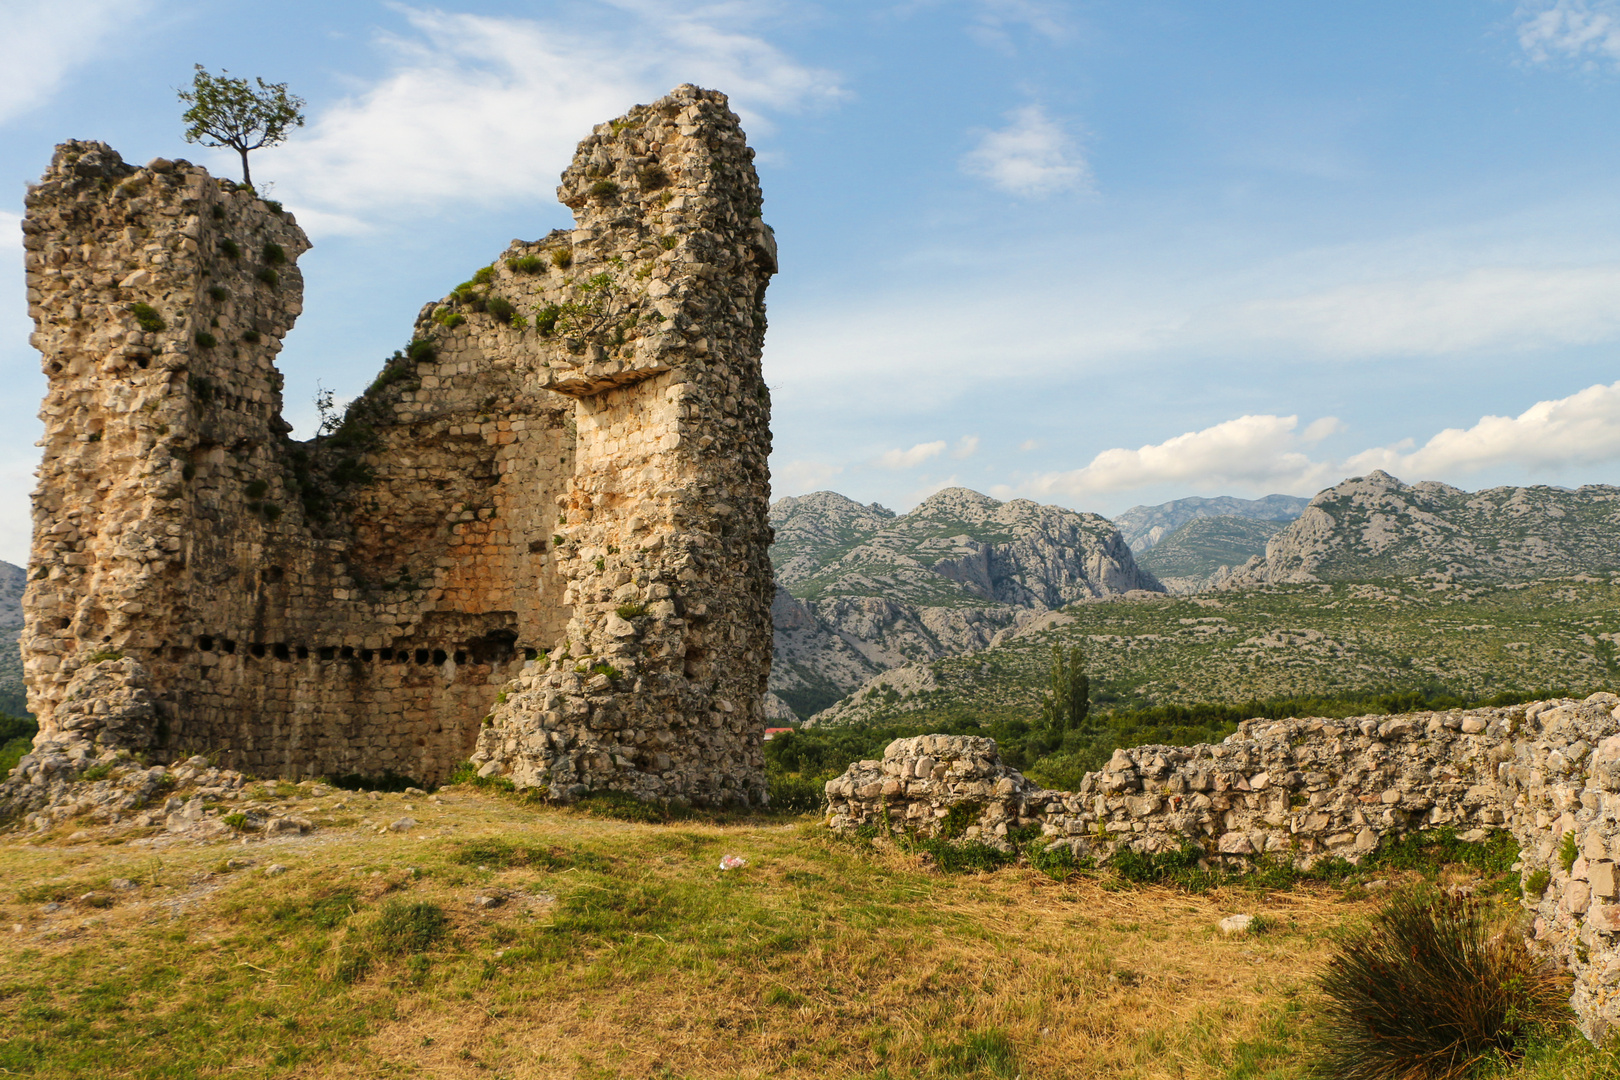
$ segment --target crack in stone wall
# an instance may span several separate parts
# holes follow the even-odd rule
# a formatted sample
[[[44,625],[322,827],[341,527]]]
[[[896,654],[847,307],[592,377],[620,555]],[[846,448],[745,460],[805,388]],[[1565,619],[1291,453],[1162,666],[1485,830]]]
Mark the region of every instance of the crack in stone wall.
[[[49,383],[21,648],[41,746],[71,744],[57,710],[79,670],[124,655],[138,661],[152,716],[139,751],[204,751],[260,775],[399,775],[436,782],[478,748],[480,765],[566,798],[603,787],[698,801],[762,800],[762,702],[769,661],[768,395],[760,371],[765,289],[776,263],[749,148],[723,94],[685,86],[594,130],[564,174],[558,197],[575,211],[577,228],[511,247],[473,280],[420,312],[409,348],[393,357],[334,432],[303,444],[288,439],[274,357],[303,305],[298,258],[311,246],[291,214],[185,161],[131,166],[103,143],[65,142],[28,198],[24,226],[29,310]],[[546,770],[525,769],[536,736],[550,747]]]
[[[1005,847],[1009,828],[1039,825],[1044,842],[1105,861],[1122,848],[1154,854],[1196,844],[1210,860],[1237,866],[1264,855],[1306,865],[1327,856],[1359,861],[1390,835],[1449,826],[1464,840],[1483,841],[1491,830],[1509,829],[1521,847],[1520,868],[1533,943],[1574,972],[1573,1006],[1587,1036],[1598,1042],[1620,1019],[1620,697],[1602,692],[1579,702],[1563,699],[1512,707],[1338,719],[1247,720],[1220,745],[1146,746],[1117,750],[1103,770],[1085,775],[1076,793],[1044,790],[1003,763],[991,738],[934,735],[894,741],[879,761],[860,761],[825,786],[831,828],[887,827],[894,832],[937,836],[953,806],[978,809],[963,838]],[[1576,854],[1566,864],[1565,836]]]

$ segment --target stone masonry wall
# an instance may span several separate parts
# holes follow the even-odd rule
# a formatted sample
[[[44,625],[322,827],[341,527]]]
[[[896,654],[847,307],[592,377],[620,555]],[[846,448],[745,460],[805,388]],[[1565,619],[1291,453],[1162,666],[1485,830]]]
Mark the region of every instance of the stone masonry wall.
[[[766,474],[768,400],[759,371],[764,288],[776,265],[747,145],[721,94],[683,87],[588,137],[558,190],[580,226],[509,252],[419,317],[409,347],[393,357],[334,433],[303,444],[287,439],[274,356],[302,306],[298,258],[310,245],[290,214],[183,161],[132,167],[102,143],[64,143],[29,198],[24,225],[29,306],[49,383],[22,642],[30,705],[41,722],[40,744],[61,742],[56,708],[79,669],[124,654],[139,662],[152,704],[150,751],[210,750],[240,769],[286,775],[398,774],[432,782],[474,751],[483,722],[511,679],[550,681],[556,733],[594,730],[592,717],[631,715],[643,753],[633,768],[683,798],[734,799],[759,790],[759,718],[769,658]],[[617,784],[615,775],[583,769],[555,794]],[[518,739],[522,720],[500,725]]]
[[[1521,845],[1521,869],[1536,942],[1576,974],[1574,1005],[1588,1036],[1597,1040],[1620,1019],[1620,720],[1620,697],[1600,693],[1581,702],[1558,700],[1508,708],[1333,719],[1249,720],[1222,744],[1185,747],[1149,746],[1118,750],[1103,771],[1087,774],[1077,792],[1045,791],[1002,763],[990,738],[924,736],[890,743],[882,761],[858,762],[826,785],[831,826],[838,829],[885,823],[894,831],[934,835],[953,805],[981,807],[965,837],[1003,844],[1009,827],[1039,825],[1046,842],[1105,860],[1123,846],[1152,854],[1195,843],[1213,860],[1239,863],[1263,854],[1306,864],[1329,855],[1357,861],[1388,835],[1449,825],[1465,840],[1481,840],[1493,829],[1509,829]],[[1578,856],[1566,866],[1560,851],[1567,835]]]
[[[607,787],[645,797],[763,804],[763,701],[771,654],[768,499],[769,397],[760,373],[765,287],[776,266],[774,239],[759,216],[761,199],[750,151],[722,95],[683,88],[669,99],[598,127],[563,178],[558,196],[578,213],[569,277],[529,275],[528,294],[564,344],[552,353],[545,386],[578,399],[578,459],[555,541],[568,577],[566,644],[542,666],[524,670],[516,691],[496,706],[473,759],[483,773],[566,794]],[[514,247],[510,257],[555,260],[550,243]]]

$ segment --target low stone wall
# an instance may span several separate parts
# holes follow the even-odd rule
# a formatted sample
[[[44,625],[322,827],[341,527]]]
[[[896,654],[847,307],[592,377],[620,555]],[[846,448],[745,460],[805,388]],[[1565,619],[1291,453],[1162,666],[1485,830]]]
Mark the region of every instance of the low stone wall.
[[[963,837],[1003,846],[1009,828],[1039,825],[1048,843],[1105,861],[1123,846],[1150,854],[1196,843],[1212,859],[1238,863],[1264,854],[1306,865],[1330,855],[1358,861],[1389,835],[1450,825],[1463,840],[1482,840],[1494,829],[1509,829],[1518,841],[1535,941],[1576,975],[1574,1005],[1586,1034],[1595,1040],[1620,1020],[1620,734],[1616,695],[1599,693],[1583,701],[1557,700],[1504,708],[1335,719],[1249,720],[1220,745],[1147,746],[1118,750],[1103,771],[1087,774],[1076,793],[1044,790],[1001,762],[992,739],[938,735],[896,740],[880,761],[860,761],[826,785],[830,825],[842,829],[872,824],[934,836],[954,806],[979,806]],[[1578,856],[1565,867],[1565,835]]]

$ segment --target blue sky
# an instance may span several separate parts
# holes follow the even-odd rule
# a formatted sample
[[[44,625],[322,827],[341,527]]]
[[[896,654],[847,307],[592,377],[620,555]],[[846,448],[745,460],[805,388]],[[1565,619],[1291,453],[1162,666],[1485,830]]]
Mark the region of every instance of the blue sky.
[[[1620,434],[1620,3],[1598,0],[1361,3],[984,0],[843,3],[477,2],[443,4],[78,0],[70,6],[0,0],[0,559],[24,562],[42,380],[24,308],[19,223],[24,189],[63,138],[102,138],[132,161],[184,156],[231,175],[229,156],[183,143],[175,94],[196,63],[286,82],[308,101],[308,125],[253,165],[311,233],[305,313],[283,351],[288,418],[308,433],[317,383],[352,395],[408,336],[413,315],[506,246],[571,222],[553,196],[557,175],[589,127],[686,80],[729,92],[754,145],[783,267],[770,292],[766,371],[774,392],[777,496],[828,488],[904,510],[948,483],[1105,512],[1190,494],[1305,493],[1372,468],[1474,488],[1506,483],[1614,482]]]

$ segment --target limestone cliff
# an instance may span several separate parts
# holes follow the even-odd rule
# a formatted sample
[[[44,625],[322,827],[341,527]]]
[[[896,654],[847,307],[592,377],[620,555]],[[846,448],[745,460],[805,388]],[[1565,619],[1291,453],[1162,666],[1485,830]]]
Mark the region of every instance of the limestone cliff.
[[[780,592],[772,689],[807,718],[886,670],[988,647],[998,633],[1072,602],[1162,588],[1152,575],[1140,569],[1113,524],[1098,516],[1018,499],[1004,503],[963,488],[940,491],[903,517],[826,492],[776,501],[770,511],[778,539],[772,553]]]
[[[1137,556],[1139,564],[1153,573],[1170,592],[1180,594],[1197,593],[1215,587],[1255,556],[1263,556],[1268,541],[1287,526],[1287,521],[1211,515],[1190,520]]]
[[[1471,493],[1432,480],[1408,485],[1380,470],[1367,476],[1349,479],[1318,494],[1297,520],[1269,541],[1264,558],[1254,560],[1221,586],[1229,589],[1256,584],[1370,579],[1432,574],[1477,581],[1511,581],[1620,568],[1620,488],[1597,484],[1572,491],[1550,487],[1504,487]]]
[[[1210,517],[1240,518],[1245,520],[1288,522],[1298,517],[1310,500],[1301,497],[1274,494],[1253,500],[1222,496],[1210,498],[1188,497],[1152,506],[1134,506],[1119,514],[1113,519],[1132,550],[1140,556],[1177,532],[1191,522]]]
[[[420,315],[411,338],[330,435],[304,444],[287,439],[274,354],[302,307],[304,233],[282,208],[184,161],[131,166],[103,143],[66,142],[28,198],[24,226],[29,307],[49,384],[22,640],[30,705],[41,721],[40,746],[72,741],[56,713],[79,670],[123,656],[136,660],[155,753],[203,746],[261,774],[442,777],[478,743],[484,764],[565,797],[598,787],[702,800],[755,799],[763,789],[759,743],[769,651],[768,396],[759,374],[764,290],[776,260],[746,142],[722,95],[688,86],[599,128],[583,142],[558,191],[579,225],[512,248]],[[503,687],[521,674],[505,708],[481,728]],[[87,761],[78,745],[56,756]]]

